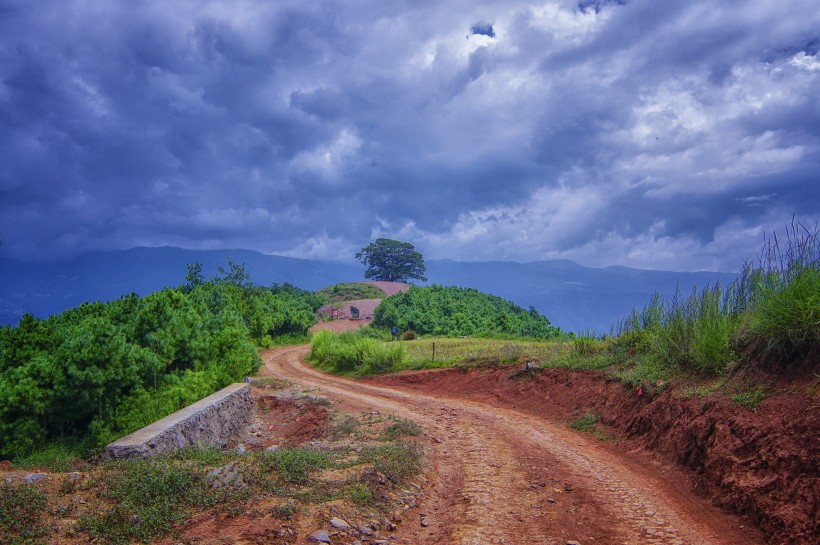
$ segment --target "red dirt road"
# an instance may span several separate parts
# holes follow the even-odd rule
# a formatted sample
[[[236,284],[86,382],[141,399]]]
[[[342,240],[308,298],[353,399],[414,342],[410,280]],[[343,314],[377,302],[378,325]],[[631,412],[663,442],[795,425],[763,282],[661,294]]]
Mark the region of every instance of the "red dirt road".
[[[426,475],[428,480],[421,504],[406,513],[393,542],[411,544],[563,544],[567,542],[621,544],[683,544],[746,545],[764,542],[757,532],[743,527],[743,521],[719,512],[660,474],[658,467],[633,456],[621,456],[584,435],[551,421],[506,408],[460,398],[424,393],[424,384],[413,390],[379,386],[331,376],[312,369],[301,361],[308,347],[290,347],[265,352],[263,374],[276,375],[315,389],[340,402],[345,410],[387,412],[417,421],[426,431],[424,442],[430,466]]]

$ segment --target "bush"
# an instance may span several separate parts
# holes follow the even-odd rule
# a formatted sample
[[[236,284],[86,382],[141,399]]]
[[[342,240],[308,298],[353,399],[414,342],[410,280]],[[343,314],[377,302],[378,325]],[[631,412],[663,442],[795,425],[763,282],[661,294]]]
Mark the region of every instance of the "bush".
[[[409,331],[404,331],[401,335],[401,339],[407,341],[414,340],[418,338],[418,337],[417,333],[413,330],[407,330]]]

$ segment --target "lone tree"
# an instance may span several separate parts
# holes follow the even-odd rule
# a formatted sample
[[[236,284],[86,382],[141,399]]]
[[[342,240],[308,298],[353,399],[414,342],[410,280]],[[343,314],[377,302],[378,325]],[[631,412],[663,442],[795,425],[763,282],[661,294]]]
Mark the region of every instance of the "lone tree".
[[[378,238],[375,242],[371,243],[354,256],[366,265],[365,278],[383,281],[405,282],[410,279],[427,280],[423,275],[426,271],[422,254],[415,250],[414,246],[410,243],[383,238]]]

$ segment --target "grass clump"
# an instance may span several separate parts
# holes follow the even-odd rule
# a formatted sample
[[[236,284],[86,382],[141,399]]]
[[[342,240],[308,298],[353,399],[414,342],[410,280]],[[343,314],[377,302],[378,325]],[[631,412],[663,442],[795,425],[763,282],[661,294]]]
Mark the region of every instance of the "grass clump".
[[[363,450],[361,459],[372,464],[371,470],[362,477],[365,482],[372,477],[378,478],[379,474],[383,475],[387,480],[394,484],[399,484],[417,475],[422,467],[422,456],[420,448],[414,443],[391,442],[385,445],[373,447]]]
[[[382,431],[381,438],[386,441],[392,441],[405,436],[419,436],[422,432],[421,426],[407,419],[397,418]]]
[[[812,348],[820,344],[820,231],[793,220],[782,242],[776,234],[767,239],[756,265],[746,261],[737,279],[726,287],[718,284],[695,290],[686,298],[678,292],[671,302],[663,302],[657,293],[641,311],[635,310],[614,327],[617,337],[613,343],[613,352],[625,375],[636,374],[636,367],[654,374],[678,372],[720,376],[731,368],[754,361],[766,363],[777,370],[784,370],[807,356]]]
[[[47,531],[41,523],[41,518],[47,507],[47,496],[33,485],[21,484],[2,483],[0,487],[0,536],[4,539],[3,543],[10,545],[37,544],[46,543],[43,539]]]
[[[320,290],[314,293],[326,304],[333,302],[340,302],[364,299],[381,299],[385,297],[384,291],[374,285],[354,282],[342,283],[327,287]]]
[[[600,420],[600,414],[593,412],[585,412],[584,414],[570,422],[568,424],[570,428],[583,432],[588,433],[595,437],[599,441],[605,441],[615,439],[611,435],[607,434]]]
[[[355,374],[362,375],[382,373],[399,365],[403,359],[405,354],[403,345],[399,343],[386,343],[370,337],[366,333],[348,332],[337,335],[328,331],[319,331],[313,337],[309,359],[319,367],[329,371],[344,374]]]
[[[195,508],[206,508],[232,499],[233,491],[227,488],[216,489],[208,479],[205,469],[194,464],[181,463],[166,457],[159,457],[151,460],[125,460],[107,464],[101,477],[103,485],[103,497],[113,502],[115,506],[82,517],[79,522],[80,528],[92,537],[111,543],[127,543],[133,540],[147,541],[152,538],[168,534],[174,523],[183,519]]]
[[[284,482],[294,484],[308,484],[311,473],[331,466],[332,460],[328,453],[320,450],[300,447],[284,448],[264,453],[262,463],[262,470],[274,470]]]
[[[754,410],[766,397],[766,391],[762,388],[757,388],[756,390],[738,393],[731,396],[732,401],[744,407]]]

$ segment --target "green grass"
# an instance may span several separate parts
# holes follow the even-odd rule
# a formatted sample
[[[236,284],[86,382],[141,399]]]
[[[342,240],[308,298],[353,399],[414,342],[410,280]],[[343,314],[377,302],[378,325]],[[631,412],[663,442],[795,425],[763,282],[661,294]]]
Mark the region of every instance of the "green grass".
[[[570,428],[589,434],[596,438],[599,441],[610,441],[616,439],[612,436],[607,434],[603,426],[600,421],[600,414],[593,412],[585,412],[584,414],[570,422],[568,424]]]
[[[312,473],[332,466],[332,458],[328,453],[316,449],[296,447],[292,448],[283,448],[264,453],[261,466],[263,470],[274,470],[284,482],[294,484],[307,484]]]
[[[422,454],[418,445],[411,443],[394,442],[383,445],[368,448],[362,451],[361,459],[372,464],[371,471],[365,473],[362,478],[364,483],[373,478],[378,478],[379,474],[384,475],[387,480],[394,484],[399,484],[417,475],[422,470]]]
[[[321,289],[314,293],[327,303],[348,301],[362,299],[384,299],[385,293],[376,286],[368,284],[351,282],[338,284]]]
[[[71,470],[73,466],[81,465],[84,456],[88,454],[88,446],[84,446],[76,442],[59,442],[48,443],[34,450],[28,455],[20,457],[14,459],[14,465],[21,469],[41,469],[56,472],[66,472]]]
[[[731,395],[732,401],[744,407],[754,410],[766,397],[766,391],[762,388],[757,388],[756,390],[738,393]]]
[[[423,432],[419,425],[412,421],[400,418],[395,418],[394,421],[383,430],[381,436],[381,440],[390,441],[407,436],[418,436]]]

